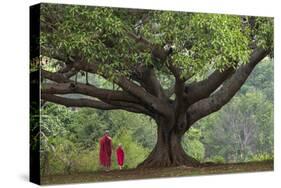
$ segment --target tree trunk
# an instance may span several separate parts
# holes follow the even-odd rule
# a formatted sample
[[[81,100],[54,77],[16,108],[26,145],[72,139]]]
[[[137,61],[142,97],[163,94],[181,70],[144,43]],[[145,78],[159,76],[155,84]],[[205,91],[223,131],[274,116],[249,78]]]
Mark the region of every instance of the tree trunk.
[[[187,155],[182,147],[181,142],[181,141],[183,134],[181,133],[177,133],[177,131],[175,131],[175,126],[171,126],[173,127],[169,129],[167,128],[169,127],[162,125],[162,123],[156,122],[158,123],[157,132],[157,142],[154,148],[147,158],[141,163],[138,166],[138,168],[166,167],[177,166],[198,166],[199,162],[195,159]],[[161,121],[164,123],[166,122]]]

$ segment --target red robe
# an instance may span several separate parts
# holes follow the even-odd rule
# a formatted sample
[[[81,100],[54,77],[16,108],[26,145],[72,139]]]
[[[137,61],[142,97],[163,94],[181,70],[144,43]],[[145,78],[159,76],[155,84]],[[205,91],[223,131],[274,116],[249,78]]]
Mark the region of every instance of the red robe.
[[[124,151],[120,145],[116,150],[116,153],[118,165],[123,166],[124,160]]]
[[[100,164],[106,167],[110,167],[111,165],[111,160],[112,146],[112,142],[110,137],[106,135],[104,135],[100,140],[100,150],[99,154],[100,160]]]

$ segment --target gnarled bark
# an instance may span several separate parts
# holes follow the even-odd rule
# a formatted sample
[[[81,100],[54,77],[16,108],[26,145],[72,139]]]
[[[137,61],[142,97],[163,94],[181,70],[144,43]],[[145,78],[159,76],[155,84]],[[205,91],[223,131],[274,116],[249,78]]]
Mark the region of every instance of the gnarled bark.
[[[147,158],[141,163],[138,166],[138,168],[166,167],[175,166],[179,166],[183,165],[188,166],[198,166],[199,162],[195,159],[187,155],[183,148],[182,147],[181,142],[183,134],[182,132],[178,132],[176,129],[177,125],[169,125],[167,126],[167,124],[171,123],[173,124],[175,122],[169,122],[169,120],[163,118],[155,122],[157,122],[157,142],[154,148]],[[173,128],[168,128],[166,127],[172,127]]]

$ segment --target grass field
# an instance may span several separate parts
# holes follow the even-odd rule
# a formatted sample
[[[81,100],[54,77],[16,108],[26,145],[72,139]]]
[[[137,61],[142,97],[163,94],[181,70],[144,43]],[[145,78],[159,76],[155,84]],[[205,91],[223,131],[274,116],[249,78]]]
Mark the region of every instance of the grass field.
[[[43,184],[54,184],[77,183],[89,182],[108,181],[124,180],[133,179],[158,178],[161,177],[171,177],[190,176],[201,175],[214,174],[233,173],[246,172],[269,171],[273,171],[273,161],[265,161],[263,162],[237,163],[235,164],[205,164],[200,167],[196,168],[182,166],[180,167],[161,168],[151,169],[134,169],[122,170],[102,171],[98,171],[90,173],[81,173],[66,175],[58,175],[46,176],[42,177],[41,182]]]

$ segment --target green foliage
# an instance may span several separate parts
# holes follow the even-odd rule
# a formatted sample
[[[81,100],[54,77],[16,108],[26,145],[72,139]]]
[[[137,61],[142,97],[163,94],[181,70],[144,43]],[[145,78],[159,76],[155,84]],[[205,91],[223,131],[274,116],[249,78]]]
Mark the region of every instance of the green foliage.
[[[123,70],[124,60],[125,58],[129,63],[132,58],[127,52],[130,47],[132,50],[132,42],[125,34],[125,27],[123,22],[116,16],[114,16],[114,12],[112,8],[107,8],[83,6],[70,6],[64,5],[44,4],[41,6],[42,12],[41,16],[42,26],[41,39],[40,43],[42,47],[42,53],[47,56],[51,57],[63,54],[62,57],[66,57],[70,54],[73,56],[80,56],[89,63],[97,61],[99,62],[103,62],[100,67],[100,71],[103,72],[113,70]],[[56,18],[53,18],[54,14]],[[109,64],[105,62],[111,62]]]
[[[274,45],[273,41],[274,31],[273,27],[274,23],[274,19],[273,18],[263,17],[258,17],[256,20],[255,26],[256,38],[257,41],[259,46],[266,49],[273,49]]]
[[[254,93],[247,93],[240,97],[235,97],[228,106],[224,107],[220,113],[217,120],[214,124],[209,124],[205,131],[209,132],[208,134],[204,134],[204,138],[203,142],[207,144],[207,156],[210,156],[214,154],[222,155],[226,160],[233,161],[243,161],[252,153],[256,153],[260,149],[265,150],[264,146],[270,147],[266,150],[271,153],[272,143],[265,144],[265,142],[269,142],[273,138],[267,136],[272,135],[273,123],[271,120],[273,112],[272,104],[266,101],[264,97],[261,93],[256,92]]]
[[[243,94],[244,94],[250,91],[255,92],[253,91],[260,90],[266,97],[266,98],[272,102],[273,102],[273,95],[274,93],[272,92],[274,87],[274,81],[273,83],[274,77],[274,66],[273,59],[269,58],[265,58],[262,62],[258,64],[255,69],[250,75],[248,80],[244,86],[240,89],[240,93]]]
[[[225,163],[225,159],[222,157],[224,156],[217,155],[213,156],[205,161],[212,162],[218,164]]]
[[[249,157],[248,161],[262,161],[273,160],[274,158],[273,154],[265,153],[257,153],[259,154],[255,154]]]
[[[41,171],[43,175],[54,174],[67,174],[75,172],[90,172],[100,170],[99,159],[99,139],[104,133],[108,129],[113,139],[113,147],[112,162],[114,170],[118,168],[116,160],[115,151],[119,143],[122,143],[126,155],[124,167],[127,168],[135,168],[137,164],[144,160],[155,143],[155,139],[156,131],[154,127],[155,125],[145,115],[138,115],[123,111],[117,111],[113,112],[109,111],[104,111],[88,108],[72,109],[59,105],[48,103],[41,109],[42,118],[41,119],[40,145],[41,159]],[[142,135],[141,133],[146,133],[146,135]]]
[[[238,94],[231,100],[229,104],[222,108],[222,110],[211,115],[197,123],[196,128],[200,129],[202,133],[201,141],[204,145],[205,149],[205,158],[210,159],[214,156],[218,155],[223,157],[226,162],[238,162],[252,160],[251,156],[261,153],[273,154],[273,124],[273,101],[272,97],[273,93],[273,67],[272,62],[267,59],[258,65],[251,76],[243,86]]]
[[[110,130],[104,119],[103,113],[97,110],[86,108],[84,109],[80,109],[78,113],[75,113],[73,122],[71,125],[71,129],[74,134],[73,135],[73,140],[82,145],[79,147],[89,148],[93,148],[96,144],[97,143],[100,136],[103,135],[106,130]]]
[[[189,155],[200,161],[201,161],[204,159],[205,151],[204,145],[200,142],[201,132],[200,130],[195,128],[191,128],[188,132],[186,136],[184,136],[182,143],[184,149],[187,153]]]
[[[144,148],[148,148],[148,149],[152,150],[156,143],[156,136],[157,138],[156,131],[156,127],[155,125],[151,125],[147,124],[146,127],[141,126],[137,128],[134,132],[132,136],[133,136],[134,140],[136,140],[137,143],[141,144]],[[147,122],[145,123],[149,123],[151,122]]]
[[[164,62],[155,61],[149,49],[146,49],[129,37],[128,32],[133,32],[145,37],[155,45],[162,47],[167,44],[171,44],[175,47],[174,52],[171,57],[171,63],[182,69],[182,76],[194,75],[196,79],[207,73],[211,69],[217,69],[222,70],[231,66],[235,67],[248,62],[249,55],[252,51],[249,44],[253,42],[253,35],[259,46],[266,48],[273,48],[273,19],[269,18],[257,17],[254,28],[252,28],[249,22],[242,22],[242,17],[233,15],[191,13],[167,11],[145,10],[132,10],[72,5],[41,4],[41,38],[40,42],[42,55],[50,57],[61,57],[62,59],[70,57],[79,57],[88,63],[99,62],[99,74],[107,74],[111,81],[113,77],[121,75],[127,75],[135,64],[142,63],[149,65],[153,65],[159,72],[166,73],[167,69]],[[138,32],[135,26],[138,25]],[[245,20],[249,20],[248,16]],[[141,24],[138,23],[142,20]]]
[[[101,170],[100,164],[99,161],[99,146],[97,142],[96,144],[93,148],[85,149],[80,149],[79,154],[77,154],[78,157],[76,161],[76,168],[77,172],[91,172],[99,170]]]
[[[192,38],[193,42],[193,46],[189,49],[183,49],[186,51],[183,53],[179,53],[174,57],[176,63],[182,65],[187,75],[199,74],[203,74],[207,71],[211,69],[215,69],[222,70],[226,67],[232,66],[236,67],[240,63],[246,63],[248,59],[250,51],[248,48],[250,42],[246,28],[244,32],[241,31],[241,18],[238,16],[221,15],[211,14],[194,14],[190,20],[188,29],[186,32],[190,34],[189,38]]]

